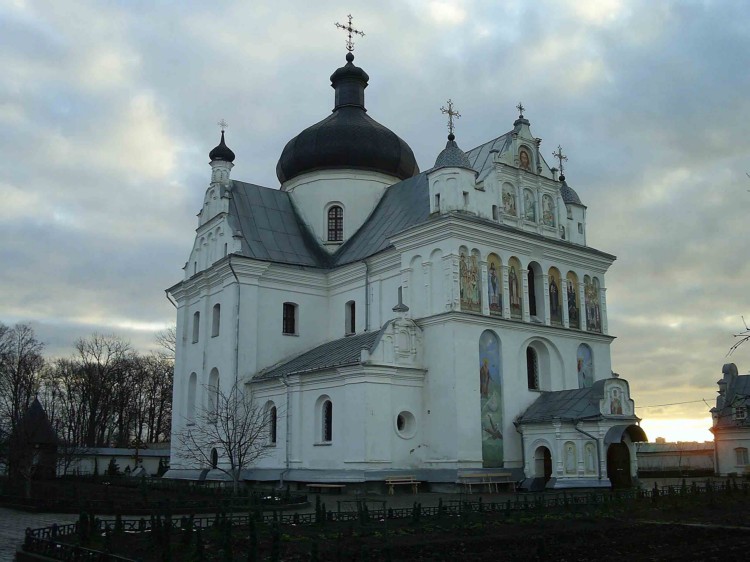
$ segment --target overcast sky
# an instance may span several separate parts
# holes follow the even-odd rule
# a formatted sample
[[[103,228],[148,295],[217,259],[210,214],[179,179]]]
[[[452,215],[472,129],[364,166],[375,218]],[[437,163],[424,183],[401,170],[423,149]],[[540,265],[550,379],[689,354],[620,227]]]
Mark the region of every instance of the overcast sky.
[[[451,97],[462,115],[455,135],[465,151],[511,130],[519,100],[548,161],[559,143],[569,156],[565,176],[588,207],[588,244],[619,257],[606,278],[614,370],[628,379],[649,437],[664,436],[707,438],[708,406],[702,402],[653,408],[647,406],[705,399],[712,404],[724,361],[736,361],[741,373],[750,371],[750,344],[726,359],[743,314],[750,321],[748,223],[750,199],[750,12],[746,1],[439,1],[417,0],[326,2],[56,1],[0,0],[0,322],[31,321],[50,354],[67,356],[75,339],[95,331],[121,334],[141,350],[152,346],[153,332],[173,322],[175,313],[163,290],[181,279],[210,172],[207,153],[218,142],[217,120],[228,120],[227,142],[237,155],[232,177],[276,188],[275,164],[287,139],[329,114],[334,100],[328,76],[345,61],[344,34],[333,26],[351,12],[367,36],[356,39],[356,62],[371,75],[366,97],[369,113],[411,144],[421,169],[428,169],[445,143],[445,120],[438,109]]]

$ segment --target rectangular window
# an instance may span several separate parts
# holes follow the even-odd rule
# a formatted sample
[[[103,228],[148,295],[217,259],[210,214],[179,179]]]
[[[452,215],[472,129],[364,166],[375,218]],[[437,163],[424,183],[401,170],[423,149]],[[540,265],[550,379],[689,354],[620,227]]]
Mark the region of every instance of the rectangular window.
[[[467,207],[469,203],[469,193],[465,191],[463,193],[463,199],[464,207]]]
[[[435,194],[434,198],[435,202],[435,212],[439,212],[440,210],[440,194]]]
[[[747,417],[747,408],[744,406],[738,406],[740,407],[735,407],[733,411],[733,419],[736,420],[745,420]]]
[[[343,209],[339,206],[333,206],[328,211],[328,242],[338,242],[343,241]]]
[[[581,235],[583,232],[583,227],[582,223],[579,222],[578,225],[578,231]]]
[[[216,337],[219,336],[220,330],[220,304],[215,304],[213,308],[212,325],[212,337]]]
[[[748,448],[737,448],[735,450],[736,454],[737,466],[746,466],[750,464],[748,456]]]
[[[283,303],[283,320],[282,333],[286,335],[296,335],[297,319],[296,317],[297,313],[297,305],[293,303]]]

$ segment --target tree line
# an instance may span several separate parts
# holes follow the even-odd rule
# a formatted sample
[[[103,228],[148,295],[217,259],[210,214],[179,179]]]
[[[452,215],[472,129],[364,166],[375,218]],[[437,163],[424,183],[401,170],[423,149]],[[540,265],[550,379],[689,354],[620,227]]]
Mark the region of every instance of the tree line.
[[[71,447],[136,447],[169,440],[171,424],[172,388],[174,360],[174,329],[165,330],[156,337],[162,349],[146,353],[138,353],[120,336],[96,334],[77,340],[70,356],[62,358],[45,358],[43,345],[30,325],[21,323],[11,327],[0,323],[0,444],[7,445],[36,397],[44,408],[61,445]]]

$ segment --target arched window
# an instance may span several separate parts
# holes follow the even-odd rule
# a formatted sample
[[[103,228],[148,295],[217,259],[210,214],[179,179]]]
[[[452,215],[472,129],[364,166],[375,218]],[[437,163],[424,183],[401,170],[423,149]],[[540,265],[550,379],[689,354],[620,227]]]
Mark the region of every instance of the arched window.
[[[332,402],[329,400],[324,400],[322,407],[322,413],[321,417],[322,421],[321,433],[322,441],[324,442],[328,442],[332,441]]]
[[[286,335],[297,335],[297,315],[298,307],[296,303],[286,302],[283,305],[282,333]]]
[[[200,328],[200,312],[196,311],[193,316],[193,333],[192,342],[196,344],[199,340]]]
[[[269,445],[275,445],[277,441],[277,409],[273,402],[268,402],[266,406],[267,413],[268,431],[268,441]]]
[[[187,407],[186,417],[188,424],[195,424],[195,405],[196,401],[197,379],[197,374],[194,372],[190,374],[188,384]]]
[[[528,388],[532,390],[539,390],[539,369],[537,353],[531,346],[528,346],[526,350],[527,374]]]
[[[220,304],[216,303],[213,307],[212,320],[212,337],[216,337],[219,336],[220,330]]]
[[[216,469],[218,465],[218,452],[216,448],[213,448],[211,452],[211,467],[212,469]]]
[[[207,390],[208,392],[208,402],[207,407],[209,416],[214,418],[218,415],[219,405],[219,371],[215,368],[211,370],[209,377],[209,382]]]
[[[345,331],[346,335],[350,335],[356,333],[356,305],[355,301],[348,301],[345,306]]]
[[[333,206],[328,209],[328,242],[338,242],[343,241],[343,207],[336,205]]]
[[[527,271],[528,288],[529,308],[529,314],[532,316],[536,316],[537,314],[536,291],[535,284],[535,274],[532,268],[529,268]]]

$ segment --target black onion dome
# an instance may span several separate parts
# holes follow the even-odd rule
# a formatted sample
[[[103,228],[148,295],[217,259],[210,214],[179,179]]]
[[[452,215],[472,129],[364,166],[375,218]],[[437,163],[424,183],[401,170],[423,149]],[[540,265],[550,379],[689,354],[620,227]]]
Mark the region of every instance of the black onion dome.
[[[353,55],[348,52],[346,65],[336,70],[330,77],[332,86],[335,90],[335,106],[330,116],[306,129],[287,143],[277,164],[276,173],[279,181],[283,183],[306,172],[325,169],[359,169],[377,171],[403,179],[410,178],[420,172],[412,151],[407,143],[390,130],[367,115],[364,103],[364,90],[368,84],[369,77],[364,70],[353,65]]]
[[[221,160],[226,161],[230,163],[234,161],[235,157],[235,153],[225,144],[224,132],[222,129],[220,143],[214,148],[210,151],[209,155],[210,161]]]
[[[561,184],[560,189],[560,193],[565,204],[572,204],[583,205],[577,193],[574,189],[567,185],[564,174],[560,178]]]
[[[473,170],[468,156],[460,149],[455,141],[455,136],[450,134],[445,148],[441,151],[436,160],[434,167],[435,169],[443,167],[459,167]]]

